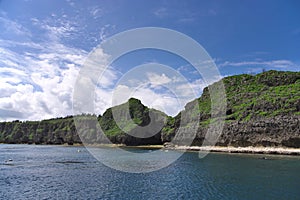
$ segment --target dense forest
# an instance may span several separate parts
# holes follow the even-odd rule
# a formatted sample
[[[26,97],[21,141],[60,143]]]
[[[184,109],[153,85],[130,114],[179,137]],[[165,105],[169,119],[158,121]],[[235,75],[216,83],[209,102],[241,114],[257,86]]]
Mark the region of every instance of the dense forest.
[[[75,125],[73,116],[39,121],[22,121],[0,122],[0,143],[57,144],[67,144],[82,143],[82,141],[94,144],[107,142],[103,136],[96,127],[100,126],[102,131],[112,143],[131,145],[161,144],[171,141],[179,131],[183,139],[191,132],[197,133],[192,145],[201,145],[208,130],[208,125],[214,121],[211,117],[211,103],[209,87],[206,87],[200,97],[187,104],[184,110],[180,112],[177,116],[171,117],[157,110],[151,109],[143,105],[140,100],[132,98],[123,104],[106,110],[102,115],[97,115],[84,114],[76,116],[76,120],[83,123],[78,129]],[[227,99],[227,105],[225,123],[222,133],[218,140],[217,145],[224,146],[275,146],[300,147],[300,72],[285,72],[272,70],[255,75],[244,74],[227,77],[222,79],[225,87]],[[142,131],[146,135],[151,132],[153,128],[159,128],[156,134],[150,137],[141,138],[133,136]],[[114,119],[114,113],[126,117],[117,123]],[[190,117],[186,120],[193,123],[188,123],[182,122],[181,115]],[[129,108],[129,115],[125,113],[128,106]],[[77,135],[80,131],[80,137]]]

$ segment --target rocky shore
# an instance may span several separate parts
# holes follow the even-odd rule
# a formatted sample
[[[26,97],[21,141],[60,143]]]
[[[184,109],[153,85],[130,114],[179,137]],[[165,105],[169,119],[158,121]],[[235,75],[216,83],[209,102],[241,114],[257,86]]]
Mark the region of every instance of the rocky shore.
[[[259,154],[268,154],[289,155],[300,155],[300,149],[298,148],[275,147],[254,147],[250,146],[246,147],[240,147],[226,146],[228,147],[220,146],[193,146],[176,146],[170,147],[164,147],[164,149],[173,150],[195,151],[214,152],[235,153]]]

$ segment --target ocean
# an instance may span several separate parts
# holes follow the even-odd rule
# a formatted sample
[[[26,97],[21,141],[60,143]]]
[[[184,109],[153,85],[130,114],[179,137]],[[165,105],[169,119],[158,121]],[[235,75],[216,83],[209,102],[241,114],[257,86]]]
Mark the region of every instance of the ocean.
[[[198,152],[187,152],[167,167],[148,173],[131,173],[119,171],[106,166],[100,162],[83,146],[22,145],[0,144],[0,199],[130,199],[224,199],[256,199],[300,199],[299,185],[300,181],[300,156],[282,156],[239,154],[211,153],[200,159]],[[128,151],[133,152],[136,158],[143,158],[145,153],[155,150],[129,148]],[[163,163],[164,155],[177,155],[182,152],[157,150]],[[97,148],[97,151],[113,152],[115,148]],[[129,160],[125,163],[130,169],[130,166],[136,167],[136,163]],[[105,159],[117,160],[113,153],[112,154]],[[127,159],[127,156],[119,159]]]

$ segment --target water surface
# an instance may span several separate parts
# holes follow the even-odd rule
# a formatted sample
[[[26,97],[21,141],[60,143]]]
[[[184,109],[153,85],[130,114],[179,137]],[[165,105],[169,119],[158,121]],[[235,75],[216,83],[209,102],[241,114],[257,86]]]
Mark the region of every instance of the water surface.
[[[284,156],[268,156],[267,160],[261,159],[263,155],[249,155],[212,153],[202,159],[198,159],[198,153],[191,152],[186,153],[175,162],[167,167],[155,172],[139,174],[126,173],[109,168],[99,162],[83,147],[49,146],[27,145],[12,145],[0,144],[0,199],[7,199],[263,199],[300,199],[299,185],[300,181],[300,157]],[[137,156],[143,156],[143,152],[150,150],[130,149],[130,151],[137,152]],[[167,152],[161,151],[162,156],[169,153],[179,153],[171,151]],[[132,165],[131,161],[125,164]]]

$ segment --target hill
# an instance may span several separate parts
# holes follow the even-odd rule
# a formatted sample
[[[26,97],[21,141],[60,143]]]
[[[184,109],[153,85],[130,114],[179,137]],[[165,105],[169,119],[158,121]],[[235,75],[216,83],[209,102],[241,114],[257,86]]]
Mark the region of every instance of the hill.
[[[28,121],[24,122],[18,121],[0,123],[0,143],[27,143],[46,144],[81,143],[81,140],[91,143],[101,143],[105,142],[102,136],[97,129],[94,119],[98,122],[106,136],[114,143],[119,143],[131,145],[162,144],[166,142],[170,142],[179,131],[183,137],[188,136],[190,132],[194,131],[197,133],[192,145],[201,145],[207,132],[209,124],[215,120],[211,118],[211,101],[208,87],[206,87],[200,97],[191,102],[186,105],[184,110],[175,117],[166,116],[164,113],[144,106],[139,100],[132,98],[126,103],[106,110],[103,116],[87,115],[83,115],[77,116],[77,119],[81,119],[84,124],[79,127],[86,130],[80,130],[76,129],[72,116],[40,121]],[[225,125],[222,133],[218,140],[217,145],[222,146],[271,146],[300,147],[300,72],[267,71],[263,73],[255,75],[251,75],[245,74],[227,77],[222,79],[226,90],[227,102]],[[181,120],[181,115],[190,116],[186,120],[193,123],[186,123]],[[156,134],[147,138],[143,138],[152,133],[154,129]],[[114,117],[122,116],[116,124]],[[81,133],[81,138],[78,136],[77,131]],[[139,134],[143,134],[142,139]],[[129,112],[126,111],[129,106]]]
[[[218,140],[217,145],[222,146],[277,146],[300,147],[300,72],[268,71],[254,76],[246,74],[227,77],[221,80],[224,84],[226,90],[227,102],[227,106],[225,124],[222,134]],[[197,135],[192,145],[201,145],[208,128],[208,124],[212,121],[210,114],[211,100],[209,94],[208,88],[205,88],[201,97],[189,103],[183,112],[195,113],[199,116],[200,124],[197,128]],[[174,136],[180,122],[180,113],[175,119],[171,119],[163,130],[163,142],[170,141]],[[197,112],[190,111],[192,109],[196,110]],[[186,131],[195,131],[188,129]]]

